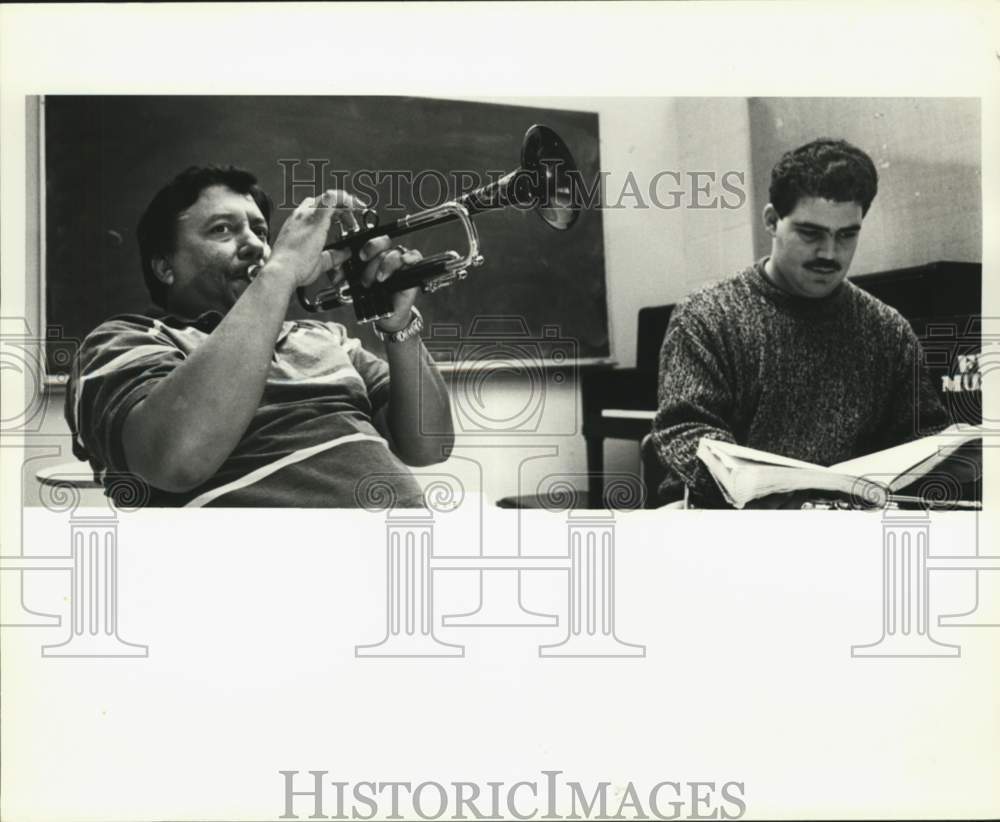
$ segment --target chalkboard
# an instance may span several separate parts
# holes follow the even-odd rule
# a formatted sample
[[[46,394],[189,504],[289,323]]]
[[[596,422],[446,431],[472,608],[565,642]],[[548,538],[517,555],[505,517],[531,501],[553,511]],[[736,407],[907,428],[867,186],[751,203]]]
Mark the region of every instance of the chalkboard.
[[[373,199],[383,222],[450,198],[489,178],[518,168],[522,135],[533,122],[551,126],[569,146],[588,185],[600,177],[598,117],[592,113],[408,97],[170,96],[49,96],[44,99],[46,266],[46,320],[50,333],[80,340],[110,315],[144,310],[150,303],[142,276],[134,225],[154,193],[180,171],[191,165],[232,164],[251,170],[273,199],[272,237],[299,201],[327,187],[344,187]],[[486,262],[461,283],[417,299],[428,327],[463,336],[475,328],[497,327],[496,316],[505,332],[542,341],[542,353],[571,352],[579,359],[609,356],[602,218],[597,208],[585,209],[569,231],[553,231],[533,212],[511,207],[475,218]],[[427,254],[461,246],[459,229],[445,225],[401,240]],[[289,317],[316,316],[343,322],[369,344],[368,330],[355,324],[351,307],[310,316],[293,303]],[[65,357],[49,354],[49,374],[66,372]]]

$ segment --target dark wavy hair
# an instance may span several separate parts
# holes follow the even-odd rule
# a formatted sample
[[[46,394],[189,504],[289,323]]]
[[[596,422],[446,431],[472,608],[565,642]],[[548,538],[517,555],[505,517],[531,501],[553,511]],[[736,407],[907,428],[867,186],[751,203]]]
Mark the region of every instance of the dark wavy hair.
[[[214,185],[223,185],[240,194],[250,194],[269,225],[273,202],[258,184],[255,176],[246,170],[231,166],[212,166],[202,167],[192,166],[181,172],[155,195],[139,220],[137,234],[144,279],[153,303],[166,309],[168,286],[154,275],[152,264],[153,259],[172,253],[176,247],[178,216],[197,201],[203,190]]]
[[[782,218],[795,209],[800,197],[816,197],[838,202],[858,202],[865,216],[877,192],[878,177],[874,164],[866,153],[844,140],[821,138],[785,153],[772,170],[769,191],[770,202]]]

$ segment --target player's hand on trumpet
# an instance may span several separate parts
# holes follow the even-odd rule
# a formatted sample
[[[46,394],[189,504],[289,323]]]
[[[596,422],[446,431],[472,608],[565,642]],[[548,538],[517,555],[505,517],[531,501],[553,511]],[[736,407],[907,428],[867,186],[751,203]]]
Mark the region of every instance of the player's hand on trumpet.
[[[369,240],[359,252],[360,260],[365,263],[361,278],[361,285],[367,289],[377,282],[384,282],[402,269],[419,263],[423,258],[421,252],[393,243],[387,236],[380,236]],[[411,318],[411,308],[420,289],[416,287],[392,293],[392,315],[376,322],[376,326],[384,333],[391,334],[407,326]],[[336,286],[345,281],[343,266],[350,255],[347,251],[329,250],[322,253],[321,270],[326,271],[332,285]]]
[[[365,263],[361,278],[362,287],[368,288],[377,282],[384,282],[402,269],[419,263],[423,258],[419,251],[395,244],[385,235],[368,240],[359,253],[360,260]],[[411,318],[411,308],[420,289],[415,287],[392,293],[392,315],[376,322],[376,326],[384,333],[391,334],[407,326]],[[340,285],[345,279],[343,265],[350,256],[349,251],[335,250],[322,251],[320,270],[326,272],[332,286]],[[317,277],[315,273],[309,283]]]
[[[284,223],[272,246],[270,256],[266,258],[268,265],[287,270],[292,274],[295,287],[303,287],[312,283],[324,272],[330,272],[332,284],[337,284],[337,278],[343,279],[341,268],[351,255],[350,250],[323,250],[332,226],[337,223],[343,231],[356,231],[359,226],[359,219],[368,206],[365,202],[341,190],[330,189],[319,196],[305,198]],[[365,245],[365,251],[375,244],[374,240]]]
[[[362,276],[363,287],[370,287],[377,282],[385,282],[402,269],[419,263],[423,258],[419,251],[400,245],[391,245],[391,240],[385,236],[375,238],[367,243],[360,252],[361,259],[367,261]],[[390,334],[400,330],[409,324],[412,314],[411,309],[419,290],[419,286],[392,293],[392,316],[376,321],[376,326],[384,333]]]
[[[362,226],[360,220],[368,206],[364,201],[341,190],[326,190],[319,198],[306,198],[285,222],[275,241],[268,261],[294,272],[296,287],[309,286],[324,272],[334,287],[344,282],[346,276],[342,267],[352,255],[349,249],[323,249],[332,227],[338,223],[340,235],[357,232]],[[402,268],[416,264],[423,259],[420,252],[393,244],[389,237],[381,236],[369,240],[359,252],[360,260],[365,264],[362,274],[362,285],[367,288],[376,282],[384,282]],[[392,294],[392,316],[376,322],[383,333],[392,333],[406,326],[411,319],[411,308],[419,289],[415,287]]]

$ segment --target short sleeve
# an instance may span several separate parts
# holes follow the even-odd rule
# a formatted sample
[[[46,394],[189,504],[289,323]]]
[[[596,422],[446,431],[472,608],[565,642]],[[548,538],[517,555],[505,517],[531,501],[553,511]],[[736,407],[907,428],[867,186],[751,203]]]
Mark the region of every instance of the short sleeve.
[[[101,325],[84,340],[75,358],[65,400],[65,416],[73,437],[73,451],[78,458],[89,460],[96,470],[128,471],[122,436],[125,419],[131,410],[150,393],[158,382],[168,375],[186,358],[186,354],[174,341],[161,322],[149,318],[129,316],[111,320]]]
[[[339,325],[331,324],[338,328],[344,341],[344,347],[348,354],[352,364],[364,382],[371,406],[373,415],[389,402],[390,371],[386,361],[365,349],[359,339],[349,337],[345,328]]]

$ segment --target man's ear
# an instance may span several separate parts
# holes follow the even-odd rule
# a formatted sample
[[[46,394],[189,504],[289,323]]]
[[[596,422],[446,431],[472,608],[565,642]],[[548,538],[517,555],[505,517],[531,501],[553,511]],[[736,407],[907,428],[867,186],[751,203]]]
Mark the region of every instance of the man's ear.
[[[154,257],[151,262],[152,270],[157,279],[167,285],[172,285],[174,281],[174,275],[172,270],[170,261],[164,257]]]
[[[776,232],[778,222],[780,218],[776,208],[769,202],[763,209],[763,219],[766,229],[773,238]]]

